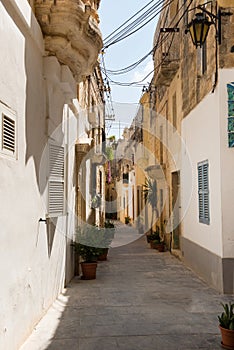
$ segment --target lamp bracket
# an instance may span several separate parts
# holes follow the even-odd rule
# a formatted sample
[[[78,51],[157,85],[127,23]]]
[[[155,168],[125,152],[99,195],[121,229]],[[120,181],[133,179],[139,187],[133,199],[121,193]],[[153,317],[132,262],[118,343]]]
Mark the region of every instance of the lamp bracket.
[[[228,12],[224,12],[220,10],[218,11],[218,15],[216,15],[209,11],[204,8],[204,5],[198,5],[197,8],[198,8],[202,11],[205,12],[213,21],[214,19],[219,20],[220,18],[220,16],[226,17],[224,16],[229,16],[233,15],[233,13],[229,11]]]

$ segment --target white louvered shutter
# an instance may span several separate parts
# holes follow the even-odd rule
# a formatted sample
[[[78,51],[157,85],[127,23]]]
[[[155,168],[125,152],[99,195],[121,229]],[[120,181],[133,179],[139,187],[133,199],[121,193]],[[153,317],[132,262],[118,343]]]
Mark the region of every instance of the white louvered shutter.
[[[49,216],[54,217],[60,216],[64,214],[64,147],[53,144],[49,144],[49,172],[48,195],[48,208]]]
[[[206,162],[199,163],[198,166],[198,189],[199,209],[199,222],[206,224],[210,224],[210,218],[209,197],[209,182],[208,165],[209,167],[208,161],[204,161]]]

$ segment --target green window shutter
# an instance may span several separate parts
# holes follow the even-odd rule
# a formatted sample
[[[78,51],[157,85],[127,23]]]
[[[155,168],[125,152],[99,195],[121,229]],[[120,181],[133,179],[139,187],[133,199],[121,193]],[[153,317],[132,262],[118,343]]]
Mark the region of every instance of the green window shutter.
[[[210,223],[210,217],[209,196],[209,175],[208,171],[209,167],[208,161],[203,161],[205,162],[198,163],[198,194],[199,214],[199,222],[209,225]]]

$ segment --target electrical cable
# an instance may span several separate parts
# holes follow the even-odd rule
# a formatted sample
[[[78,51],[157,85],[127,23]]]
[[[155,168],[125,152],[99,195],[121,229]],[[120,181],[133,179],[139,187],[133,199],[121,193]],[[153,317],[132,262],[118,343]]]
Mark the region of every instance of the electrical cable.
[[[147,74],[144,78],[137,82],[126,83],[118,82],[117,82],[110,78],[108,74],[106,73],[109,71],[105,70],[103,72],[108,78],[112,84],[122,86],[132,86],[134,85],[136,87],[142,86],[144,85],[139,83],[141,83],[151,74],[158,68],[159,68],[164,61],[165,61],[166,57],[168,54],[173,42],[175,33],[173,33],[173,35],[171,43],[170,42],[169,47],[165,55],[161,61],[158,65],[158,66],[154,68],[154,70]],[[160,35],[159,34],[158,40],[155,46],[154,47],[150,52],[152,52],[152,50],[155,54],[156,49],[160,47],[162,46],[162,43],[168,39],[169,34],[163,38],[159,44],[159,39]],[[194,0],[191,0],[189,4],[179,19],[176,23],[174,27],[177,27],[180,22],[184,16],[187,12],[193,1]],[[184,7],[184,3],[180,8],[177,13],[172,20],[171,23],[173,23],[173,22],[178,15],[182,7],[183,8]],[[132,66],[135,64],[131,65]]]
[[[139,30],[141,29],[153,19],[165,8],[171,4],[174,0],[168,0],[163,6],[164,0],[160,0],[153,8],[153,12],[151,11],[152,9],[147,10],[143,15],[134,22],[127,27],[121,30],[120,33],[116,34],[112,39],[112,41],[110,40],[107,42],[104,41],[104,48],[110,47],[112,45],[126,38],[135,33]],[[136,27],[142,23],[144,23],[140,27]],[[148,19],[148,21],[145,20]],[[163,5],[162,7],[160,6]]]
[[[160,0],[160,1],[158,4],[154,5],[142,15],[138,18],[132,23],[130,24],[125,28],[123,28],[120,32],[116,34],[110,39],[106,42],[105,40],[104,42],[104,46],[107,47],[107,46],[109,47],[111,43],[115,42],[117,40],[121,39],[122,37],[123,36],[127,34],[132,30],[134,29],[144,21],[151,15],[153,14],[153,16],[155,11],[163,4],[163,0]]]
[[[138,11],[132,16],[122,24],[116,29],[105,38],[104,37],[104,42],[115,33],[120,29],[132,19],[135,17],[142,11],[146,8],[153,2],[156,0],[152,0],[148,3],[142,8]]]
[[[117,71],[111,70],[106,70],[107,73],[112,75],[116,75],[125,74],[129,72],[134,69],[140,64],[150,55],[153,53],[155,49],[158,44],[157,42],[156,45],[144,56],[136,62],[122,69],[116,70]],[[165,38],[164,39],[165,41]]]

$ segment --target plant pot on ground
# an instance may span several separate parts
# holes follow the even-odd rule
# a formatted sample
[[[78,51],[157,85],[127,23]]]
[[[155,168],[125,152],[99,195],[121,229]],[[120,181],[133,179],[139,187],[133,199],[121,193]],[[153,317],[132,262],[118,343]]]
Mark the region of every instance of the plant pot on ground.
[[[159,244],[157,246],[158,251],[160,252],[164,252],[165,248],[165,243],[163,242],[159,242]]]
[[[83,260],[81,263],[82,274],[81,278],[86,280],[95,279],[96,277],[97,262],[98,256],[102,254],[103,253],[103,249],[86,245],[76,242],[74,243],[75,249]]]
[[[98,256],[98,261],[106,261],[107,259],[108,254],[109,250],[109,248],[103,248],[103,253],[102,254]]]
[[[81,228],[78,228],[76,238],[72,245],[83,261],[81,262],[82,276],[81,278],[87,280],[96,278],[97,260],[99,255],[103,254],[103,249],[100,245],[99,227],[88,225]]]
[[[219,326],[221,333],[222,339],[221,344],[223,348],[227,349],[234,350],[234,303],[228,303],[230,304],[225,303],[227,304],[222,304],[224,310],[220,316],[218,316],[219,322]]]
[[[103,252],[98,258],[99,261],[106,261],[107,259],[107,257],[110,246],[115,234],[115,228],[114,223],[109,220],[106,220],[104,224],[104,228],[101,229],[101,235],[102,239],[100,243],[100,244],[103,248]]]
[[[160,241],[158,240],[152,240],[151,242],[150,240],[150,245],[152,249],[158,249],[159,244],[160,246]]]
[[[146,235],[147,241],[149,243],[153,241],[156,241],[160,242],[160,236],[158,231],[154,231],[156,232],[152,232],[151,234]]]
[[[125,224],[127,224],[125,225],[130,224],[131,220],[132,219],[128,216],[126,216],[125,219]]]

